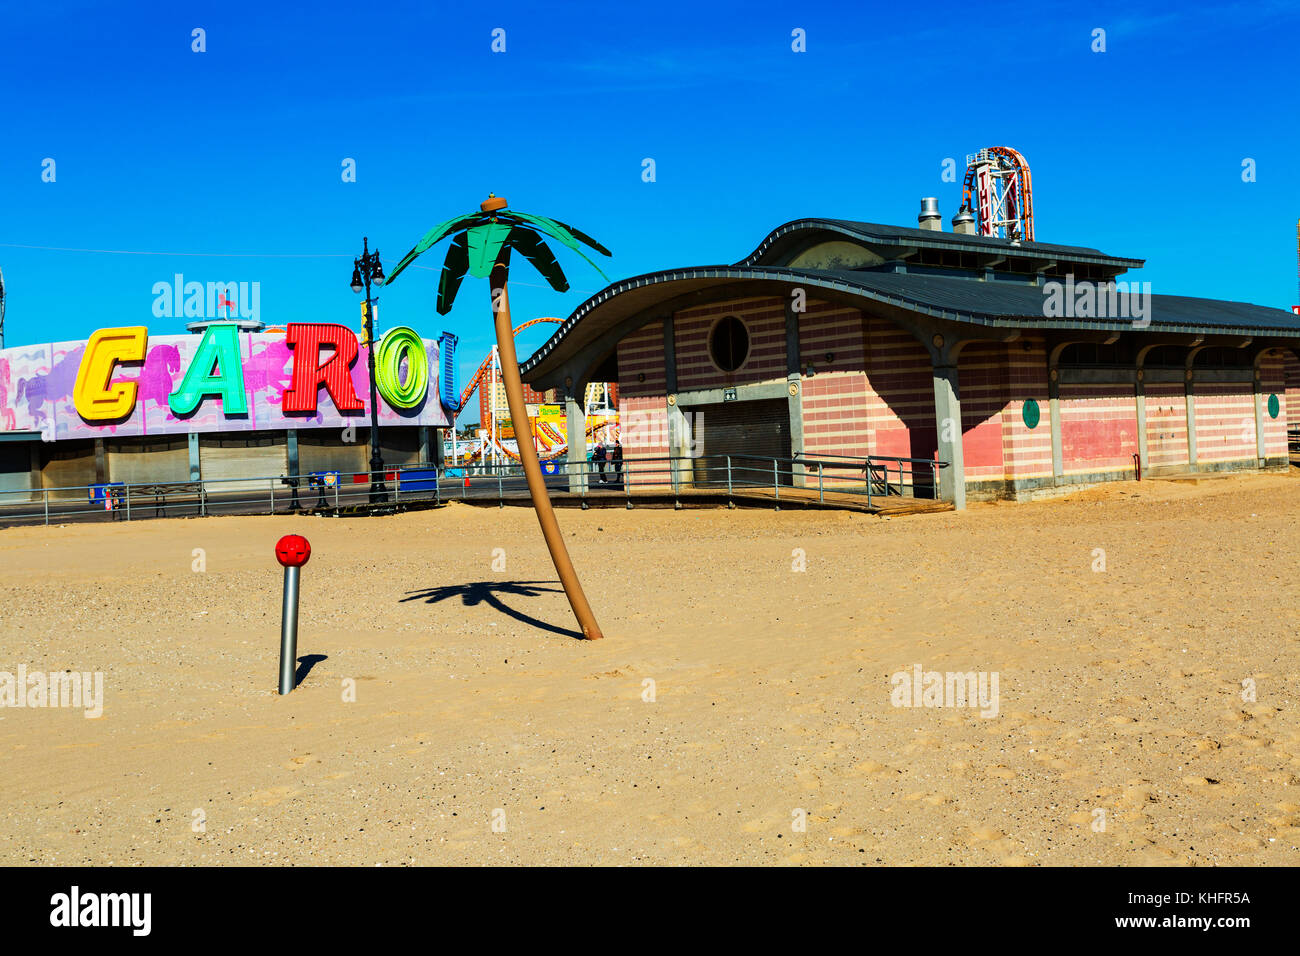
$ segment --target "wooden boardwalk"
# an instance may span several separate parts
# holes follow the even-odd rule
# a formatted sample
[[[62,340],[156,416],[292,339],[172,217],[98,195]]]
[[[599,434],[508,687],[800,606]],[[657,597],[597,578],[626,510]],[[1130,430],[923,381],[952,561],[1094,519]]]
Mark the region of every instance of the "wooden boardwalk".
[[[585,496],[565,491],[551,490],[550,497],[556,507],[582,507],[585,500],[587,507],[641,507],[674,508],[725,507],[731,502],[738,507],[754,507],[844,510],[888,516],[953,511],[952,502],[897,496],[872,496],[870,504],[865,494],[827,491],[822,495],[814,488],[781,487],[777,493],[771,488],[751,488],[735,488],[729,497],[726,489],[681,488],[676,494],[669,488],[620,490],[604,489],[589,491]],[[470,497],[465,502],[482,505],[496,505],[502,502],[513,505],[529,505],[531,500],[525,492],[498,496]]]

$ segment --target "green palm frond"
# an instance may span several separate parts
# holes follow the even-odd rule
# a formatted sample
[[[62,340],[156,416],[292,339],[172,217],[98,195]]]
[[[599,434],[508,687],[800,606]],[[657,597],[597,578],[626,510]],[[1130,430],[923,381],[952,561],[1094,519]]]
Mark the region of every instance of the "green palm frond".
[[[466,214],[446,221],[433,228],[403,258],[387,277],[385,284],[391,283],[412,261],[462,224],[476,218],[479,214]]]
[[[608,283],[610,280],[608,276],[597,266],[595,262],[579,249],[572,250],[575,252],[582,258]]]
[[[608,249],[588,235],[572,226],[558,221],[559,220],[553,220],[556,224],[572,233],[575,237],[589,246],[599,253],[607,257],[612,257],[612,253]]]
[[[598,252],[608,257],[613,256],[603,245],[579,230],[567,224],[545,217],[525,213],[513,212],[515,216],[527,222],[531,222],[572,248],[578,250],[577,241],[581,241]]]
[[[515,227],[507,223],[489,222],[484,224],[476,224],[468,229],[468,244],[470,271],[476,278],[488,278],[506,241]]]
[[[612,255],[604,246],[576,228],[552,219],[503,208],[498,210],[466,214],[446,221],[433,228],[402,259],[384,282],[390,285],[408,265],[442,239],[454,233],[459,233],[449,247],[440,278],[437,299],[437,310],[441,315],[449,312],[467,271],[478,278],[488,278],[498,265],[508,271],[510,250],[517,250],[531,263],[556,291],[563,292],[570,288],[567,278],[543,236],[554,238],[577,253],[608,282],[608,277],[579,247],[584,244],[602,255]]]
[[[469,267],[467,237],[467,232],[460,232],[449,247],[440,278],[437,299],[437,312],[444,315],[450,311],[458,290]]]
[[[512,248],[520,252],[549,283],[554,290],[561,293],[569,290],[569,283],[553,253],[537,233],[523,228],[516,228],[511,232],[510,241]]]

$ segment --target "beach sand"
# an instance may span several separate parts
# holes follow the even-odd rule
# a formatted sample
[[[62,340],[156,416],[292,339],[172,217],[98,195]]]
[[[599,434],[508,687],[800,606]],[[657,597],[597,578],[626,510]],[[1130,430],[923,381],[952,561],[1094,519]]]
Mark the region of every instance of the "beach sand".
[[[580,642],[530,509],[461,506],[374,519],[230,517],[0,530],[0,670],[103,672],[103,716],[92,720],[73,708],[0,709],[0,863],[11,864],[1244,864],[1300,864],[1300,674],[1297,631],[1300,478],[1254,474],[1200,482],[1129,482],[1040,503],[974,505],[967,511],[892,519],[798,510],[561,510],[558,518],[607,640]],[[276,695],[281,576],[272,545],[290,531],[309,537],[314,553],[303,574],[299,655],[322,656],[287,698]],[[925,670],[998,674],[998,715],[967,707],[894,707],[891,674]]]

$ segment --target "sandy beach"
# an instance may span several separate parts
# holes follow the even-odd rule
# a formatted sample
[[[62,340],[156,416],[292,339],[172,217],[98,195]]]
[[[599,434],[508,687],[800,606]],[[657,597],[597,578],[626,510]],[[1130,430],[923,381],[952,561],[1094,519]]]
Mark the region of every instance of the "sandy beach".
[[[965,512],[886,519],[843,513],[758,510],[562,510],[558,517],[607,640],[580,642],[530,509],[461,506],[373,519],[254,517],[164,520],[0,531],[2,671],[103,673],[102,715],[92,720],[75,708],[0,708],[0,864],[861,864],[1294,865],[1300,862],[1300,676],[1297,629],[1300,487],[1295,476],[1258,474],[1185,483],[1134,481],[1040,503],[975,505]],[[294,694],[276,695],[281,573],[271,550],[290,531],[309,537],[298,652],[311,666]],[[891,675],[925,671],[997,674],[998,708],[894,706]]]

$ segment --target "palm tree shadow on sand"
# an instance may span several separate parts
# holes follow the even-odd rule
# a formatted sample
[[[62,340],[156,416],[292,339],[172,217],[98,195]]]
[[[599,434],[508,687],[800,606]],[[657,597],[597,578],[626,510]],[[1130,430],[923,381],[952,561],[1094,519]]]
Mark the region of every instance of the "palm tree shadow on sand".
[[[501,595],[531,598],[547,593],[563,593],[562,588],[538,586],[559,583],[551,581],[481,581],[468,583],[442,586],[410,592],[400,602],[422,600],[430,605],[457,597],[461,598],[463,606],[470,607],[485,604],[524,624],[559,635],[581,640],[585,637],[580,631],[557,626],[531,616],[511,607],[501,600]]]

